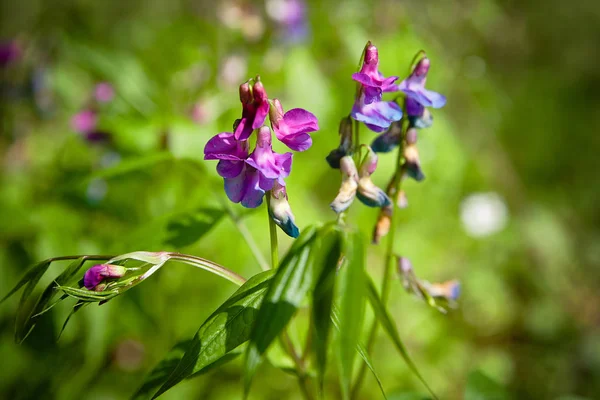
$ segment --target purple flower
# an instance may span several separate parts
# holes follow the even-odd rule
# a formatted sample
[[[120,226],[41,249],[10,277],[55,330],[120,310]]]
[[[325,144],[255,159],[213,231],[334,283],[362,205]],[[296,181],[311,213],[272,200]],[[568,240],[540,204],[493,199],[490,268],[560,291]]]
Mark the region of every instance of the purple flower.
[[[257,207],[261,204],[265,192],[271,190],[276,180],[281,186],[285,185],[284,180],[289,174],[291,170],[292,153],[279,154],[272,151],[271,132],[268,127],[264,126],[258,130],[256,146],[252,154],[248,155],[248,141],[235,140],[235,134],[227,132],[221,133],[210,139],[204,150],[204,160],[219,160],[216,171],[225,179],[225,190],[228,197],[233,203],[241,203],[244,207],[251,208]]]
[[[268,15],[280,24],[284,40],[289,43],[298,43],[303,41],[309,34],[309,28],[306,16],[306,5],[304,0],[268,0],[266,4]]]
[[[377,48],[369,42],[365,48],[364,59],[360,72],[352,74],[352,78],[360,84],[359,93],[351,112],[351,116],[356,120],[364,123],[370,129],[375,132],[382,132],[386,130],[392,122],[400,120],[402,116],[402,109],[394,102],[381,101],[383,92],[390,92],[398,90],[394,82],[398,79],[397,75],[386,78],[378,70],[379,61]]]
[[[242,117],[237,123],[234,134],[237,140],[247,140],[254,130],[262,126],[269,112],[269,106],[268,97],[264,87],[257,76],[254,84],[251,88],[249,81],[241,85],[239,89],[240,99],[243,108],[242,113]]]
[[[106,103],[111,101],[114,97],[114,88],[109,83],[105,82],[101,82],[96,85],[95,90],[95,97],[98,102],[102,103]]]
[[[93,290],[100,291],[105,289],[106,285],[100,285],[100,283],[106,279],[111,278],[120,278],[126,273],[127,269],[126,267],[108,264],[100,264],[94,266],[87,270],[84,276],[84,286],[89,290]]]
[[[72,129],[80,133],[86,134],[95,130],[97,125],[98,119],[97,114],[93,110],[87,109],[76,114],[72,117],[71,122]]]
[[[425,89],[425,85],[428,71],[430,66],[430,60],[424,56],[417,64],[409,77],[396,86],[396,90],[403,91],[407,96],[406,104],[408,117],[422,117],[424,112],[424,107],[442,108],[446,103],[446,97],[436,92]]]
[[[307,133],[319,130],[317,118],[311,113],[306,110],[299,108],[291,109],[284,114],[280,101],[274,98],[271,103],[269,114],[271,125],[278,140],[282,142],[291,149],[295,151],[306,151],[312,144],[312,137]]]
[[[258,130],[256,146],[252,154],[246,159],[246,163],[259,171],[261,176],[260,182],[260,186],[264,191],[271,189],[276,179],[280,185],[285,186],[284,178],[288,176],[291,170],[292,156],[290,152],[282,154],[275,153],[272,149],[272,138],[271,131],[267,126],[263,126]]]

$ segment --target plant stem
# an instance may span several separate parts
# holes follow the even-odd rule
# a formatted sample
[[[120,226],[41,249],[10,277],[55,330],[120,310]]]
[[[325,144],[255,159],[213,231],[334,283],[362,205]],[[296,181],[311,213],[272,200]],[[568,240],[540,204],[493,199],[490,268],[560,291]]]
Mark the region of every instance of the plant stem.
[[[252,253],[254,257],[263,271],[270,269],[269,265],[253,237],[243,220],[234,212],[229,203],[222,201],[223,205],[228,215],[234,224],[234,225],[246,242]]]
[[[302,359],[297,352],[286,330],[280,335],[280,339],[282,346],[288,353],[294,362],[296,367],[299,386],[303,395],[306,400],[312,400],[313,397],[309,388],[305,365]],[[270,204],[270,192],[267,192],[266,195],[267,214],[268,214],[270,239],[271,257],[271,265],[273,269],[277,268],[279,263],[278,258],[278,249],[277,226],[269,214]]]
[[[384,262],[381,289],[381,299],[383,304],[386,304],[389,296],[390,284],[390,277],[393,267],[394,247],[398,210],[395,205],[397,196],[400,189],[404,167],[402,161],[404,145],[404,135],[402,135],[398,148],[396,163],[396,170],[393,179],[393,183],[391,189],[388,194],[392,197],[392,206],[394,209],[391,216],[390,229]],[[351,399],[356,399],[359,394],[361,386],[365,376],[367,365],[362,363],[351,391]],[[376,317],[372,324],[367,341],[366,348],[367,353],[371,353],[378,327],[378,321]]]
[[[271,264],[272,268],[277,268],[279,263],[278,258],[278,244],[277,231],[277,227],[275,223],[271,217],[269,213],[270,205],[270,192],[266,192],[265,196],[267,200],[267,211],[269,223],[270,242],[271,256]]]
[[[168,253],[169,257],[169,260],[178,261],[206,270],[224,278],[239,286],[243,285],[246,281],[245,278],[230,270],[209,260],[198,257],[180,253]]]

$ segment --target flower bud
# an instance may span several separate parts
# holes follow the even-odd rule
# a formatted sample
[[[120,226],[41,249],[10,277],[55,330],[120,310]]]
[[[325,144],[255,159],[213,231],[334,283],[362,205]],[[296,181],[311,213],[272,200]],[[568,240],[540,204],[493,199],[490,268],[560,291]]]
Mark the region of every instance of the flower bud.
[[[280,185],[276,180],[270,193],[269,214],[275,223],[289,236],[295,238],[299,237],[299,230],[295,223],[295,219],[289,204],[285,186]]]
[[[100,283],[106,279],[123,277],[127,270],[128,269],[122,266],[107,264],[99,264],[94,266],[87,270],[84,276],[84,286],[89,290],[101,291],[105,289],[106,285]]]
[[[460,284],[458,280],[453,280],[440,283],[434,283],[424,282],[424,287],[432,297],[437,298],[442,298],[448,301],[456,301],[460,294]]]
[[[356,196],[364,204],[370,207],[382,207],[391,205],[391,201],[384,191],[375,185],[370,178],[371,174],[376,170],[378,158],[377,154],[369,147],[367,147],[368,153],[364,159],[360,167],[359,176],[358,188]]]
[[[401,209],[404,209],[408,207],[408,200],[406,194],[404,190],[400,190],[398,193],[396,201],[396,205]]]
[[[254,84],[252,89],[254,100],[259,104],[264,103],[262,102],[267,102],[268,98],[267,94],[265,90],[264,86],[260,80],[260,76],[257,76]]]
[[[279,122],[283,119],[284,115],[283,109],[279,99],[272,99],[274,100],[269,100],[271,106],[269,110],[269,118],[271,123],[274,127],[278,127],[279,126]]]
[[[350,154],[352,147],[352,119],[349,117],[345,117],[340,121],[339,130],[340,139],[340,143],[339,147],[331,151],[327,157],[326,156],[326,160],[331,167],[332,168],[336,169],[340,168],[340,159],[346,155]]]
[[[340,159],[340,170],[342,174],[342,183],[337,196],[329,206],[338,214],[346,210],[352,203],[356,194],[358,186],[358,173],[354,162],[351,156],[345,156]]]
[[[425,179],[425,176],[421,170],[418,151],[416,145],[412,144],[405,147],[404,152],[405,161],[407,175],[417,181],[421,181]]]
[[[406,136],[406,142],[408,145],[412,145],[417,143],[418,135],[417,129],[416,129],[412,127],[408,129]]]
[[[391,225],[391,217],[394,209],[390,206],[386,206],[381,208],[373,233],[372,242],[374,244],[379,244],[382,237],[386,236],[389,232]]]
[[[389,129],[384,133],[380,135],[371,143],[371,147],[375,152],[380,153],[386,153],[392,151],[400,143],[402,131],[402,121],[396,121],[391,124]]]
[[[239,95],[241,103],[245,106],[252,104],[253,100],[252,90],[250,86],[249,82],[245,82],[239,86]]]

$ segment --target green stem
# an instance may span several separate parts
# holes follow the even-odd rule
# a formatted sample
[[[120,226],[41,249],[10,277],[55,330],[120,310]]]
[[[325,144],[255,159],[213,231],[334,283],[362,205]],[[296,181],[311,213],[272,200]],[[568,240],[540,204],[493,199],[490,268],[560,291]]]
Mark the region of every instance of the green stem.
[[[274,221],[271,217],[269,213],[270,205],[270,192],[266,192],[265,196],[267,200],[267,211],[269,223],[270,242],[271,258],[271,264],[272,268],[277,268],[279,263],[278,260],[278,244],[277,231],[277,227]]]
[[[223,205],[228,215],[234,224],[234,225],[238,231],[242,236],[246,242],[252,253],[254,257],[263,271],[270,269],[269,265],[263,254],[243,220],[235,213],[230,205],[227,201],[222,201]]]
[[[400,143],[398,149],[396,163],[396,169],[393,180],[394,179],[390,194],[392,194],[392,206],[394,209],[391,216],[390,229],[384,262],[381,289],[381,299],[384,306],[389,298],[390,284],[390,276],[393,269],[394,251],[394,246],[398,211],[395,204],[400,189],[404,167],[402,161],[404,146],[404,134],[400,139]],[[364,379],[367,367],[366,363],[362,363],[354,384],[351,391],[351,399],[355,399],[358,397],[362,383]],[[372,323],[367,341],[366,348],[367,353],[371,353],[374,343],[378,327],[378,321],[376,317]]]
[[[312,400],[313,397],[309,388],[308,379],[305,366],[303,361],[296,350],[286,330],[281,334],[280,339],[282,346],[288,353],[294,362],[296,367],[299,386],[303,395],[306,400]],[[277,268],[279,263],[278,258],[278,249],[277,226],[269,214],[270,204],[270,191],[265,194],[266,198],[267,214],[268,214],[270,238],[271,258],[271,265],[273,269]]]
[[[169,257],[169,260],[182,262],[205,270],[213,273],[239,286],[243,285],[246,281],[245,278],[230,270],[209,260],[198,257],[180,253],[168,253]]]

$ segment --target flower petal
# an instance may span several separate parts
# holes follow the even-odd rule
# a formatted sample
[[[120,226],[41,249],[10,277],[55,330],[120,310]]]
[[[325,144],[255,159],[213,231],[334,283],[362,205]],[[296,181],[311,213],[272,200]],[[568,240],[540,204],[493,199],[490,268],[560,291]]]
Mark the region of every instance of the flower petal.
[[[315,115],[308,111],[304,109],[300,108],[295,108],[290,110],[285,113],[283,119],[291,132],[296,133],[306,133],[315,131],[319,130],[318,121]]]
[[[265,101],[261,102],[256,111],[252,125],[252,129],[257,129],[263,125],[269,112],[269,105],[268,101]]]
[[[402,116],[402,109],[394,102],[375,102],[377,103],[366,104],[361,107],[360,105],[355,103],[351,115],[355,120],[365,123],[368,128],[375,132],[383,132],[389,127],[392,122],[400,120]]]
[[[217,159],[222,160],[241,160],[247,155],[247,151],[245,151],[244,146],[235,139],[234,134],[227,132],[223,132],[215,136],[208,141],[204,149],[204,160],[211,160]]]
[[[244,165],[244,161],[238,161],[220,160],[217,166],[217,172],[221,177],[226,178],[234,178],[238,176],[242,172]]]

